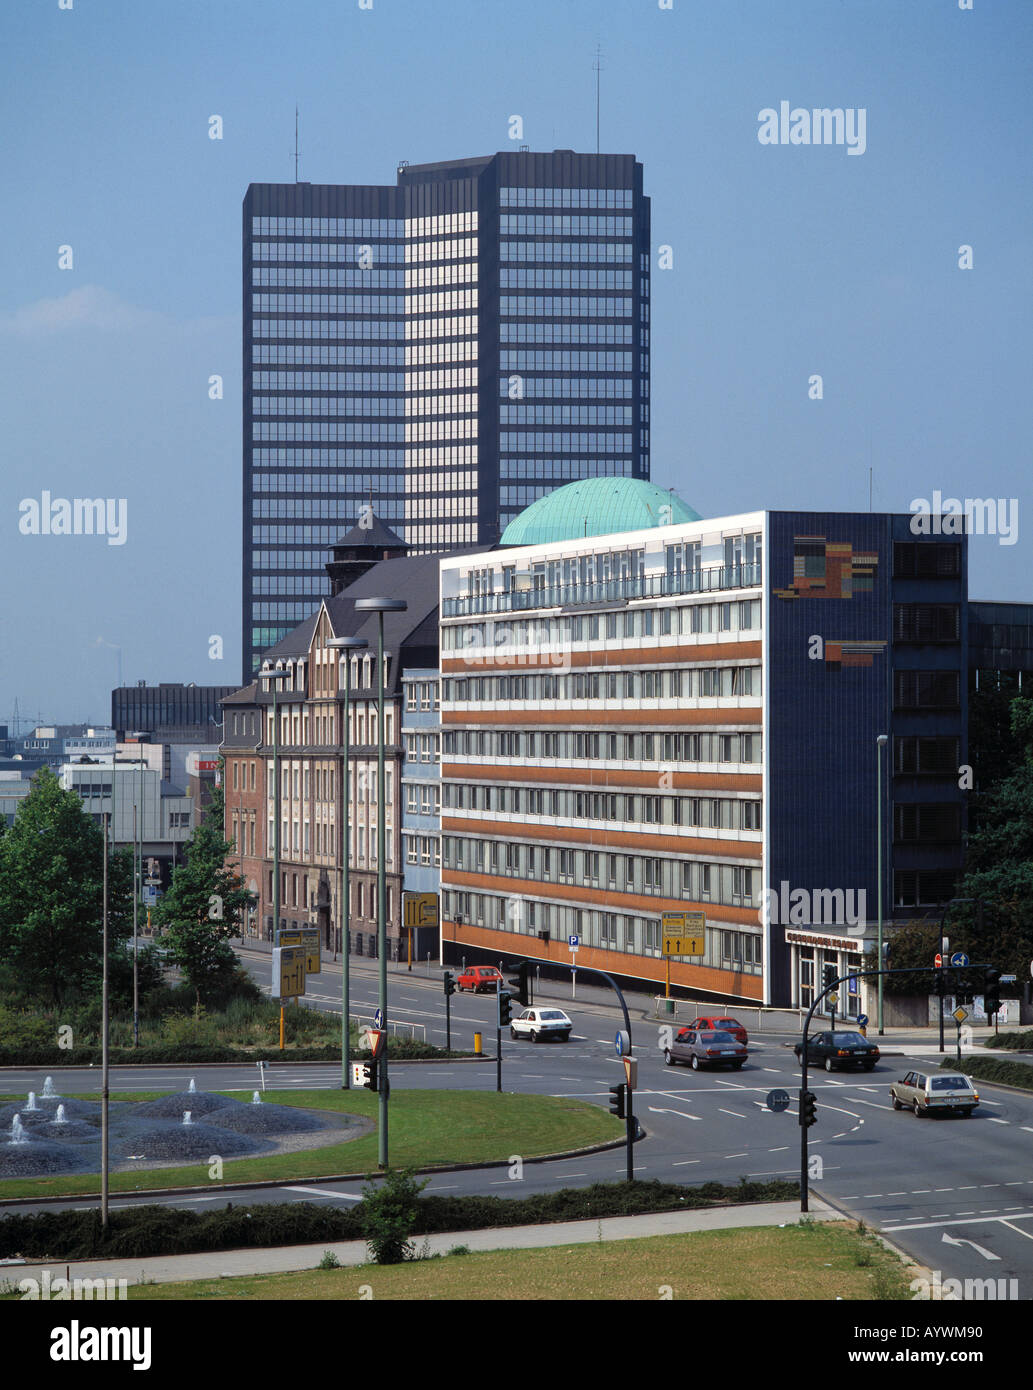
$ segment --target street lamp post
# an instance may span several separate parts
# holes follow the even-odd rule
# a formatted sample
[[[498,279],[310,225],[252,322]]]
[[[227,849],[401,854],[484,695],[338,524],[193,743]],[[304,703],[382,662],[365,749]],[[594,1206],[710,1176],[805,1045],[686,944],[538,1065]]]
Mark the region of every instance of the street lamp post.
[[[405,611],[408,605],[404,600],[385,598],[356,599],[356,611],[378,613],[377,698],[378,730],[377,797],[378,806],[377,845],[379,994],[379,1006],[382,1017],[381,1027],[387,1030],[387,976],[386,961],[387,945],[386,922],[386,818],[384,747],[384,613]],[[379,1087],[379,1105],[378,1164],[385,1169],[388,1164],[388,1102],[389,1092],[386,1046],[382,1052],[378,1075]]]
[[[340,925],[342,961],[342,1089],[350,1089],[349,1063],[350,1059],[350,900],[349,868],[351,837],[350,832],[350,716],[349,712],[351,652],[368,647],[366,639],[350,637],[328,639],[327,646],[340,652],[340,662],[344,669],[344,708],[340,742],[344,749],[343,770],[340,782],[342,795],[339,833],[340,855],[340,880],[338,916]]]
[[[134,796],[133,817],[133,1019],[134,1047],[139,1047],[139,1000],[138,977],[138,900],[141,889],[142,873],[142,849],[143,835],[142,812],[143,808],[142,787],[143,753],[141,751],[134,760],[137,765],[136,792]],[[140,808],[139,863],[138,858],[137,829],[138,825],[138,803]],[[131,737],[137,741],[145,735],[142,731],[133,731]]]
[[[888,742],[888,735],[880,734],[876,739],[877,747],[877,897],[878,925],[877,932],[878,967],[881,972],[884,966],[883,953],[883,841],[882,818],[883,803],[882,788],[882,753]],[[877,992],[878,1002],[877,1017],[878,1033],[881,1037],[884,1032],[883,999],[883,977],[881,973],[878,977]]]
[[[280,791],[278,733],[278,707],[277,698],[280,681],[288,679],[289,673],[282,668],[271,668],[260,671],[260,678],[271,683],[272,695],[273,734],[272,749],[274,796],[273,857],[273,897],[274,945],[279,945],[280,929]],[[284,1011],[281,999],[280,1018],[280,1050],[284,1045]]]

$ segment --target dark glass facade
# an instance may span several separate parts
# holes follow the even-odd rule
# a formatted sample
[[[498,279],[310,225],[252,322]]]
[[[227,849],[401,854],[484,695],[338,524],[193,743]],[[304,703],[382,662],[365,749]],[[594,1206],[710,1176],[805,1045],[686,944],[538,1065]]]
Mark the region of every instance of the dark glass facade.
[[[251,185],[244,201],[244,395],[243,680],[250,680],[259,655],[304,619],[327,590],[323,566],[329,546],[361,516],[365,503],[418,554],[472,544],[494,545],[506,523],[539,495],[576,478],[597,475],[649,476],[649,200],[642,195],[642,167],[630,156],[519,152],[445,163],[398,167],[396,186]]]
[[[196,730],[202,726],[210,727],[214,734],[221,729],[223,717],[220,701],[235,690],[235,686],[207,686],[164,683],[156,685],[143,685],[117,688],[112,691],[111,712],[111,725],[120,738],[133,731],[155,732],[186,727]]]

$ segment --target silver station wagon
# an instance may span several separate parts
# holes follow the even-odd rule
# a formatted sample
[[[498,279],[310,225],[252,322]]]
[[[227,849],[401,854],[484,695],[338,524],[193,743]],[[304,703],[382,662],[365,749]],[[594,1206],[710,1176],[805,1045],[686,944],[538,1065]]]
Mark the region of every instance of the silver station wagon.
[[[911,1108],[916,1116],[947,1113],[971,1114],[979,1102],[979,1096],[970,1078],[961,1073],[925,1072],[915,1070],[907,1073],[902,1079],[893,1083],[890,1089],[890,1095],[894,1109]]]

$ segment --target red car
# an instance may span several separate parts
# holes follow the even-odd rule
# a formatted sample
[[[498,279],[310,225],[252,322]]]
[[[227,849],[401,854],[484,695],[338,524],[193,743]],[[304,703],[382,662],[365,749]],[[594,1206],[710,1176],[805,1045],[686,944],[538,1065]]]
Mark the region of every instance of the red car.
[[[485,991],[495,992],[497,984],[504,978],[496,967],[480,966],[470,966],[456,976],[456,984],[459,991],[470,990],[475,993]]]
[[[729,1033],[739,1042],[745,1045],[748,1041],[747,1030],[733,1017],[715,1015],[697,1018],[686,1026],[692,1030],[717,1030]]]

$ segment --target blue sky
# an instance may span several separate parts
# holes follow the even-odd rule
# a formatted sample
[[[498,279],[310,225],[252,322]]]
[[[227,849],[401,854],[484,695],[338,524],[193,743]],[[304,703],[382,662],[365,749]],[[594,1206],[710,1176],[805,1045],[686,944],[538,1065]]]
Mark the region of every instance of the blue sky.
[[[1033,242],[1029,74],[1033,50],[1033,6],[1026,0],[906,0],[672,0],[505,0],[291,0],[70,0],[5,1],[0,16],[0,105],[6,136],[0,161],[7,213],[0,223],[0,371],[3,414],[0,520],[6,574],[0,604],[0,724],[18,699],[22,716],[105,722],[121,658],[123,678],[235,683],[240,671],[240,207],[248,182],[293,180],[294,106],[301,107],[301,178],[314,182],[392,183],[397,160],[428,161],[508,149],[508,117],[521,114],[531,148],[595,150],[595,46],[602,45],[602,149],[637,155],[652,199],[654,247],[673,247],[674,268],[653,273],[652,476],[708,516],[758,508],[867,509],[870,465],[876,510],[906,510],[916,496],[1019,498],[1019,543],[972,539],[972,597],[1033,601],[1026,522],[1030,478]],[[760,145],[757,113],[786,99],[792,106],[865,108],[868,146],[859,157],[841,147]],[[126,498],[129,539],[118,547],[99,537],[21,535],[20,502],[55,496]],[[224,376],[224,399],[208,400],[209,375]],[[973,246],[973,270],[958,269],[960,245]],[[210,115],[222,116],[224,139],[208,139]],[[811,375],[823,376],[823,400],[808,399]],[[73,268],[58,269],[59,246],[72,246]],[[223,638],[223,660],[209,659],[210,636]]]

